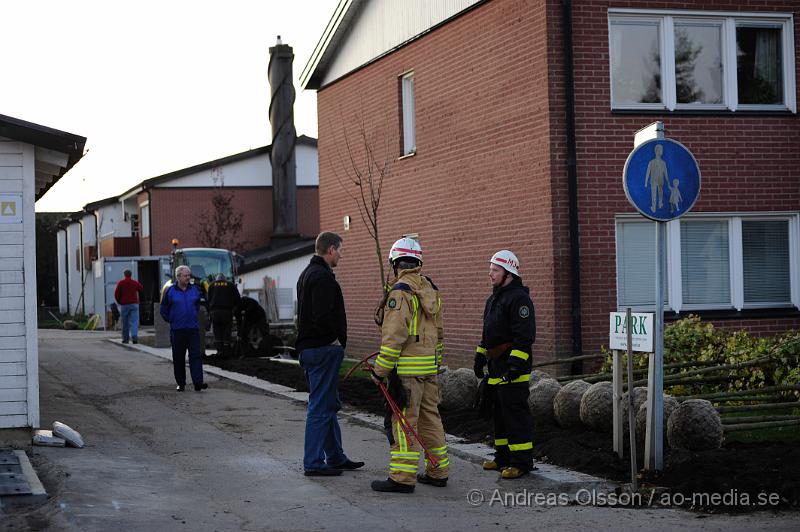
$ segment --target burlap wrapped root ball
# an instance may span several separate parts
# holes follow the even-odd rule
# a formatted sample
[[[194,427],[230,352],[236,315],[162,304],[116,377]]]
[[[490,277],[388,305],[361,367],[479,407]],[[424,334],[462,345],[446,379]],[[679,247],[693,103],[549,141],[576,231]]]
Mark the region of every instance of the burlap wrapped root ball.
[[[534,369],[531,372],[529,383],[529,389],[532,390],[535,385],[541,380],[547,378],[552,378],[549,374],[543,371]]]
[[[645,404],[647,399],[647,387],[634,387],[633,392],[634,414],[637,413],[642,404]],[[628,420],[628,408],[629,403],[628,398],[628,392],[626,392],[621,396],[623,425],[626,431],[629,425]]]
[[[613,425],[613,386],[611,382],[606,381],[593,384],[588,388],[581,398],[580,407],[580,420],[587,426],[595,431],[604,432],[612,431]]]
[[[645,401],[639,408],[635,417],[635,426],[637,441],[642,444],[645,440],[646,432],[647,410],[647,402]],[[673,397],[668,395],[664,395],[663,400],[663,417],[664,437],[666,440],[666,430],[669,418],[672,413],[679,405],[678,401]]]
[[[681,448],[693,451],[712,450],[720,447],[723,440],[723,427],[719,414],[709,401],[701,399],[691,399],[683,402],[672,412],[667,424],[667,436],[670,447]]]
[[[561,387],[560,383],[556,379],[550,378],[545,378],[540,380],[530,389],[528,401],[529,409],[535,423],[552,423],[554,419],[554,399]]]
[[[460,369],[446,371],[440,375],[439,380],[442,398],[441,405],[443,408],[453,410],[461,408],[470,408],[474,405],[477,393],[478,381],[474,374],[473,370],[469,368],[458,368]]]
[[[580,409],[582,396],[589,389],[590,384],[582,380],[575,380],[562,387],[556,395],[553,405],[555,419],[560,426],[566,428],[581,426]]]

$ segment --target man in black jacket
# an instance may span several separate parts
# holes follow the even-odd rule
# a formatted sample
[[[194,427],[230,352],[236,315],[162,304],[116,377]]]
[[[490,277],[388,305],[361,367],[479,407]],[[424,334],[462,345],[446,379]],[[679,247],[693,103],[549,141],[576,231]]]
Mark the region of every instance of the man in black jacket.
[[[517,257],[509,250],[500,250],[491,257],[489,275],[493,290],[485,305],[482,338],[475,356],[474,371],[477,378],[484,378],[484,366],[488,363],[487,392],[492,396],[495,439],[495,460],[484,462],[483,468],[487,470],[500,470],[502,479],[517,479],[533,469],[532,442],[532,420],[528,406],[529,382],[532,362],[531,357],[536,328],[535,323],[534,308],[527,287],[522,285],[518,270],[519,264]]]
[[[353,470],[362,467],[365,463],[350,461],[342,449],[341,434],[336,413],[341,407],[338,391],[338,374],[343,359],[347,336],[346,314],[341,289],[332,271],[342,256],[342,239],[337,233],[323,232],[317,237],[314,255],[309,264],[299,277],[297,285],[298,307],[298,333],[295,347],[308,382],[309,396],[306,421],[303,465],[306,476],[326,476],[339,475],[343,469]]]

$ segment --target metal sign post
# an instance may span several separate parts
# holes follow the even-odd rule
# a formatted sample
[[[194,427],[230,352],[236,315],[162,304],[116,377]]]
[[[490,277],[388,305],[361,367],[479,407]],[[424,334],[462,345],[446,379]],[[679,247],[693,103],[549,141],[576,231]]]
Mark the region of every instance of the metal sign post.
[[[635,419],[633,391],[633,361],[632,320],[631,309],[627,308],[626,314],[627,336],[627,363],[628,385],[628,411],[629,433],[630,455],[631,477],[632,492],[638,491],[636,474],[638,470],[637,463],[637,456],[635,432]]]
[[[657,222],[656,241],[657,256],[655,273],[656,277],[655,341],[655,347],[654,352],[650,354],[648,373],[647,418],[646,427],[644,465],[645,469],[659,471],[663,470],[663,364],[664,294],[666,266],[666,222]]]
[[[699,196],[701,180],[699,167],[692,153],[680,143],[664,137],[664,126],[662,122],[655,122],[635,133],[634,149],[627,158],[623,172],[623,184],[626,196],[639,213],[656,222],[655,297],[655,348],[649,359],[646,439],[645,444],[645,469],[659,471],[663,469],[663,318],[666,277],[666,222],[679,218],[693,207]]]
[[[631,313],[630,307],[625,313],[619,312],[610,312],[609,337],[609,344],[613,354],[612,377],[613,400],[612,411],[613,439],[613,448],[620,458],[624,456],[622,407],[621,398],[623,394],[622,363],[620,352],[628,351],[628,389],[631,389],[633,378],[633,352],[639,352],[652,353],[654,343],[654,315],[650,313]],[[633,413],[632,397],[629,393],[629,411]],[[635,440],[630,440],[631,450],[635,455]],[[635,475],[635,462],[632,462]]]

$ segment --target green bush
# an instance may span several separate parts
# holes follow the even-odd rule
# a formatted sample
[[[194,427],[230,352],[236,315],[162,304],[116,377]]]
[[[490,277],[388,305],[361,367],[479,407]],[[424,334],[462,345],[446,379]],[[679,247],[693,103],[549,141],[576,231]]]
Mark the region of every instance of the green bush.
[[[693,315],[664,327],[664,352],[665,376],[681,375],[701,367],[710,367],[714,365],[737,364],[764,358],[764,362],[749,366],[707,373],[697,377],[702,382],[670,386],[665,383],[668,392],[677,395],[684,395],[743,390],[754,390],[767,386],[800,383],[800,330],[769,337],[756,337],[743,330],[731,331],[715,328],[711,323],[702,323],[698,316]],[[634,356],[634,369],[647,369],[648,354],[639,353]],[[601,371],[611,372],[612,358],[609,353],[605,360]],[[668,368],[673,364],[687,364],[683,367]],[[693,368],[688,363],[701,363]],[[623,354],[624,365],[627,360]]]

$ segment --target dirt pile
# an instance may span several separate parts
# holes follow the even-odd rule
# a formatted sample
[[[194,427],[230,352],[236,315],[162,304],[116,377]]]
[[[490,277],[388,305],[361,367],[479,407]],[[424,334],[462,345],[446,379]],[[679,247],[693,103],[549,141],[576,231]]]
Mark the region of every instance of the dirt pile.
[[[747,511],[775,509],[775,505],[760,505],[742,506],[741,501],[745,498],[756,504],[760,494],[777,494],[780,508],[800,508],[800,446],[795,442],[750,443],[728,443],[719,449],[698,452],[665,450],[665,473],[651,482],[685,496],[686,506],[699,510]],[[626,482],[631,479],[627,439],[624,459],[619,459],[612,449],[611,435],[581,428],[566,429],[534,421],[534,459],[617,481]],[[308,391],[304,375],[299,366],[254,358],[220,360],[211,355],[203,361],[219,368],[253,376],[302,391]],[[491,443],[491,424],[478,418],[471,408],[450,410],[440,409],[445,430],[470,442]],[[340,382],[340,394],[343,402],[350,407],[380,415],[384,414],[383,398],[379,390],[367,379],[355,377]],[[692,503],[693,494],[731,494],[739,504],[710,506]],[[643,448],[637,452],[641,466]]]

